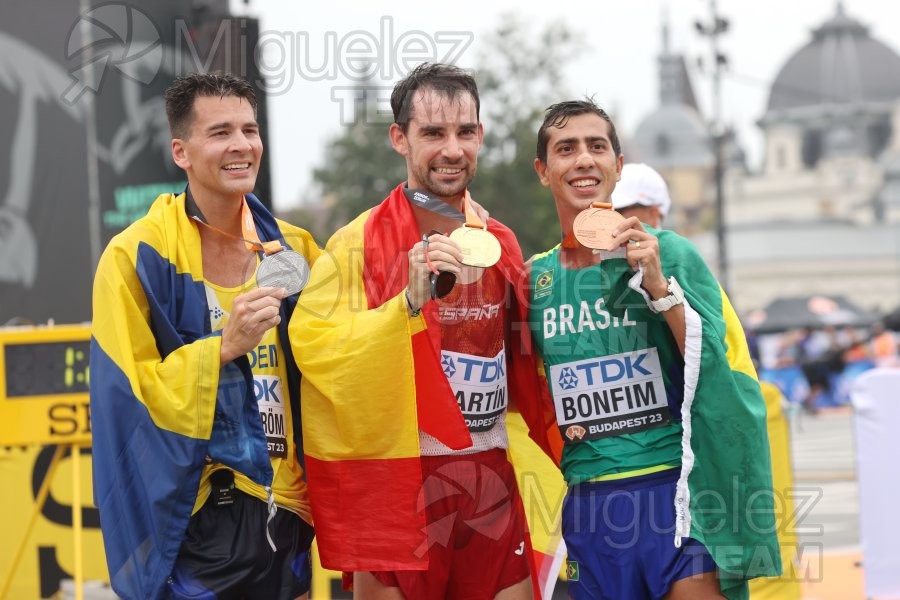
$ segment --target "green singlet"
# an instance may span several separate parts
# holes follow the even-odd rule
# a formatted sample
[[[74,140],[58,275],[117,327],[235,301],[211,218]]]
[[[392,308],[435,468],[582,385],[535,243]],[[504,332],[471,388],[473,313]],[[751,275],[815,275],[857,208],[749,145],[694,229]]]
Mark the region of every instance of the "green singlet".
[[[585,269],[569,270],[561,265],[558,247],[533,258],[531,267],[529,324],[536,345],[543,359],[556,410],[557,421],[565,443],[560,467],[568,484],[573,485],[592,480],[624,478],[680,466],[682,429],[680,415],[683,387],[684,363],[676,342],[662,315],[652,313],[641,295],[626,285],[634,273],[624,259],[612,258]]]

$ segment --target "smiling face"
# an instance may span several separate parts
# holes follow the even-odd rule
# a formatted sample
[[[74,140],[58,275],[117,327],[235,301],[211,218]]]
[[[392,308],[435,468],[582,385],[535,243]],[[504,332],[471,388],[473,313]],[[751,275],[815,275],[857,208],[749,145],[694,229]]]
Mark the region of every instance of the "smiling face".
[[[253,190],[259,169],[263,146],[253,109],[247,101],[235,96],[198,96],[194,103],[189,133],[185,139],[172,139],[172,152],[175,163],[186,172],[191,190],[195,197],[209,200],[239,198]]]
[[[390,131],[391,142],[395,150],[406,158],[408,183],[410,188],[423,189],[451,204],[458,203],[477,169],[477,154],[483,141],[483,129],[478,119],[475,101],[469,93],[461,92],[452,97],[429,88],[416,90],[406,131],[397,123],[392,124]]]
[[[541,183],[553,193],[563,229],[569,231],[576,215],[594,202],[607,202],[620,176],[624,158],[616,153],[610,138],[608,122],[592,112],[578,115],[567,117],[562,127],[549,127],[548,132],[547,155],[546,162],[536,158],[534,165]]]

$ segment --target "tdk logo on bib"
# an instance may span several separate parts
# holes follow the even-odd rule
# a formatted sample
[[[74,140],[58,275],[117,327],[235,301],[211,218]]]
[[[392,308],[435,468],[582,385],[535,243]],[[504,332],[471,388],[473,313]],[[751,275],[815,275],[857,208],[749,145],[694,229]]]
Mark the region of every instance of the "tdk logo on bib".
[[[577,376],[570,367],[565,367],[560,374],[558,383],[563,390],[567,390],[574,389],[578,384],[579,380]]]
[[[649,348],[620,354],[552,365],[549,372],[557,420],[560,430],[570,443],[635,432],[666,424],[669,420],[666,391],[657,349]]]
[[[502,350],[496,357],[481,357],[445,351],[442,354],[442,364],[445,374],[450,380],[485,384],[495,382],[502,378],[505,382],[506,376],[505,355]]]
[[[636,355],[619,355],[615,357],[581,363],[574,368],[585,376],[587,386],[599,383],[615,382],[625,378],[630,380],[636,377],[652,376],[653,372],[642,365],[649,356],[650,351],[645,351]],[[651,350],[655,353],[655,349]]]
[[[456,373],[456,369],[455,364],[452,357],[446,354],[442,354],[442,366],[445,374],[449,379],[453,377]]]
[[[484,357],[444,350],[442,353],[441,364],[450,384],[469,430],[473,432],[486,431],[492,428],[507,408],[507,384],[505,350],[501,349],[495,357]]]

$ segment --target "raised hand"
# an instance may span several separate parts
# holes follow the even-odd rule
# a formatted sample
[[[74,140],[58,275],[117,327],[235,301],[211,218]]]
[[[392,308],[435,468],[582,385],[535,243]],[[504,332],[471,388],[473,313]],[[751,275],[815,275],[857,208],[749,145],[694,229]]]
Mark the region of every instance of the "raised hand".
[[[247,353],[258,345],[266,331],[280,324],[280,304],[286,293],[283,288],[261,287],[235,297],[230,316],[226,325],[222,332],[222,341],[220,357],[223,364]]]

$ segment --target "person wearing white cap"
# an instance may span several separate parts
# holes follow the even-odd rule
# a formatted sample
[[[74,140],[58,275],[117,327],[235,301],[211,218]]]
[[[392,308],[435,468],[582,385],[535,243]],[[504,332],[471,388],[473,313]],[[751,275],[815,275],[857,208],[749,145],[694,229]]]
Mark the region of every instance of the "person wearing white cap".
[[[627,218],[633,215],[638,217],[640,221],[656,229],[661,229],[663,219],[667,216],[671,203],[666,183],[660,174],[650,166],[643,163],[630,163],[623,166],[620,179],[613,191],[611,197],[613,208]]]
[[[640,191],[617,206],[644,205],[665,213],[669,204],[646,192],[666,189],[661,177],[650,187],[645,165],[625,165],[614,123],[600,107],[587,99],[560,102],[548,108],[539,130],[534,166],[541,184],[551,191],[563,239],[553,248],[531,258],[525,292],[533,353],[543,363],[541,397],[536,407],[532,396],[516,403],[533,439],[558,464],[568,488],[561,506],[561,531],[567,550],[568,594],[575,600],[655,598],[702,600],[748,598],[747,580],[782,572],[773,503],[771,464],[766,427],[766,409],[741,325],[725,293],[693,244],[673,231],[653,229],[634,214],[620,221],[608,208],[618,192]]]

